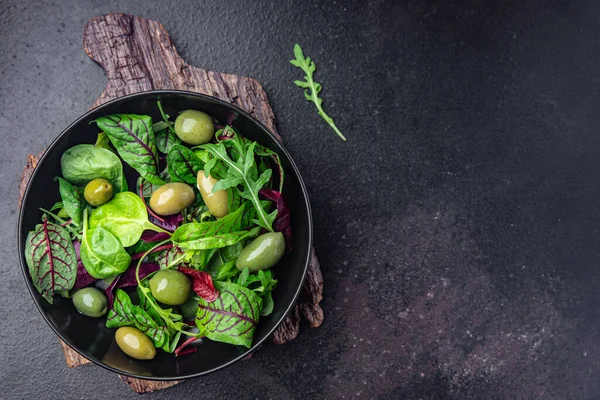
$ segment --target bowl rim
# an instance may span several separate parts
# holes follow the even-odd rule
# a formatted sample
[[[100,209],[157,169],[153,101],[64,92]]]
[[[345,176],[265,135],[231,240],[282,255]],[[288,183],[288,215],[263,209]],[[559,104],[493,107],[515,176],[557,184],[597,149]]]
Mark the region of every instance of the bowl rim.
[[[17,241],[21,270],[28,290],[38,310],[45,321],[59,338],[72,349],[84,358],[99,366],[117,374],[139,379],[157,381],[169,381],[189,379],[209,374],[227,367],[251,354],[259,348],[280,326],[297,302],[305,281],[312,255],[313,241],[313,224],[311,208],[307,190],[299,170],[291,156],[284,147],[282,141],[261,122],[244,110],[237,106],[221,99],[201,93],[183,90],[167,89],[158,89],[139,92],[119,97],[106,102],[96,107],[90,109],[65,128],[48,146],[44,151],[30,177],[23,195],[19,209],[17,232]],[[89,357],[66,340],[57,327],[48,318],[36,296],[37,292],[29,278],[27,265],[24,254],[21,250],[24,245],[22,238],[23,220],[25,205],[34,179],[48,155],[65,135],[76,126],[84,121],[93,113],[103,108],[127,99],[152,95],[189,95],[220,104],[244,116],[253,122],[277,143],[279,147],[288,160],[297,177],[300,188],[306,200],[308,223],[308,250],[304,264],[304,268],[300,284],[294,293],[293,300],[287,307],[280,318],[261,340],[253,342],[252,346],[230,361],[206,371],[192,374],[168,377],[156,377],[140,375],[123,371],[108,365],[93,357]]]

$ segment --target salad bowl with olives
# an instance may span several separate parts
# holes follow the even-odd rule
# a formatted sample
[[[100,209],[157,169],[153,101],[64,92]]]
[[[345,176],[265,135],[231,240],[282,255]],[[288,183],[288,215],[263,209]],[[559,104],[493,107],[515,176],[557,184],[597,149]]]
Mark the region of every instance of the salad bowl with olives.
[[[85,357],[117,373],[147,379],[180,379],[201,375],[233,363],[257,348],[280,325],[299,295],[308,266],[312,241],[312,224],[307,194],[299,173],[288,153],[267,129],[243,111],[211,97],[180,91],[151,91],[123,97],[92,110],[67,128],[51,145],[38,164],[29,183],[20,211],[19,245],[24,276],[38,309],[58,336]]]

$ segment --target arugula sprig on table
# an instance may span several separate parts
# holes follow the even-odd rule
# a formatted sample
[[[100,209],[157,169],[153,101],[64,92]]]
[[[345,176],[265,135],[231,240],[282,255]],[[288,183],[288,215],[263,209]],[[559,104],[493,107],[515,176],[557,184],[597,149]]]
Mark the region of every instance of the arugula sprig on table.
[[[305,73],[304,80],[299,80],[293,81],[297,86],[304,89],[304,93],[306,100],[314,103],[317,109],[318,113],[330,126],[342,140],[346,141],[345,137],[337,127],[332,118],[327,115],[323,109],[322,104],[322,99],[318,96],[322,89],[322,86],[314,80],[313,75],[317,67],[310,57],[305,57],[299,44],[295,44],[294,51],[295,58],[289,62],[300,69]]]

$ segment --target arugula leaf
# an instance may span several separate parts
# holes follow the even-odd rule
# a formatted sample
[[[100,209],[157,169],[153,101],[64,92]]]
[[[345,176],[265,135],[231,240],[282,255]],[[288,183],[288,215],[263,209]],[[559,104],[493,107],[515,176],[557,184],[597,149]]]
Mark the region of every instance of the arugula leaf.
[[[53,303],[53,293],[72,289],[75,283],[77,274],[77,259],[74,247],[66,230],[60,226],[50,223],[44,218],[43,223],[36,226],[35,230],[29,232],[26,241],[25,256],[31,278],[34,285],[43,298],[51,304]]]
[[[245,286],[250,274],[248,268],[244,268],[239,275],[237,279],[236,284],[243,286]]]
[[[212,340],[247,347],[251,347],[254,332],[262,306],[262,299],[252,291],[236,284],[225,282],[216,282],[215,285],[220,294],[216,301],[210,302],[200,298],[195,321],[201,335],[205,336]]]
[[[273,232],[272,224],[276,216],[276,210],[271,213],[266,212],[259,200],[258,193],[263,186],[269,182],[272,172],[270,169],[265,171],[255,180],[252,175],[257,170],[254,158],[254,150],[256,143],[255,141],[247,147],[245,155],[239,157],[237,161],[231,159],[223,142],[215,144],[206,144],[198,147],[208,151],[214,158],[210,161],[220,159],[227,168],[227,177],[218,181],[213,188],[213,192],[224,189],[234,188],[240,196],[251,201],[257,212],[257,218],[254,222],[268,231]],[[208,175],[212,166],[211,162],[205,164],[204,171]],[[242,183],[245,189],[241,190],[236,186]]]
[[[131,192],[124,192],[117,194],[108,202],[95,209],[91,214],[89,223],[92,230],[101,227],[111,232],[119,241],[123,247],[128,247],[133,245],[140,240],[142,234],[145,229],[159,232],[166,232],[149,221],[146,206],[140,197]]]
[[[106,323],[106,328],[116,328],[124,326],[134,326],[143,332],[152,339],[155,347],[168,351],[170,343],[170,333],[168,329],[165,325],[162,320],[157,321],[151,317],[147,311],[140,306],[133,305],[131,300],[127,293],[117,288],[112,309],[108,312]]]
[[[59,183],[59,189],[64,210],[76,225],[81,226],[83,209],[85,208],[85,203],[83,197],[83,193],[77,188],[64,179],[59,177],[56,177]]]
[[[117,114],[97,118],[95,121],[100,129],[108,135],[113,145],[117,150],[122,159],[139,172],[142,177],[155,184],[164,184],[164,182],[158,175],[159,168],[158,161],[158,157],[154,133],[152,126],[152,119],[148,116],[144,115],[126,114]]]
[[[322,86],[313,80],[313,74],[317,67],[310,57],[305,57],[299,44],[295,44],[294,51],[295,59],[290,61],[291,64],[301,69],[305,74],[304,81],[297,80],[293,82],[299,87],[304,89],[304,93],[306,100],[314,103],[317,109],[318,113],[330,126],[342,140],[346,141],[346,139],[334,123],[333,119],[326,114],[322,107],[322,99],[318,96],[322,89]]]
[[[197,172],[203,168],[203,164],[193,151],[186,147],[181,145],[174,145],[169,152],[167,156],[167,160],[168,170],[172,180],[184,182],[194,186],[196,186],[197,180]]]
[[[102,279],[118,275],[126,271],[129,266],[132,257],[127,253],[117,238],[108,230],[100,226],[88,232],[87,209],[83,211],[83,233],[80,252],[81,261],[90,275],[97,279]]]

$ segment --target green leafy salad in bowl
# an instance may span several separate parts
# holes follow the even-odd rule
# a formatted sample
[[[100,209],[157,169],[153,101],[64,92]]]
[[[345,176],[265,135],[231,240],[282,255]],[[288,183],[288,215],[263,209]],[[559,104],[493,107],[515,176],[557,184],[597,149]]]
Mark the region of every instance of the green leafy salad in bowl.
[[[195,341],[207,340],[251,348],[259,318],[272,314],[274,309],[273,292],[278,283],[274,269],[285,254],[292,252],[291,215],[283,196],[284,170],[278,154],[228,125],[220,126],[209,114],[193,109],[180,110],[175,119],[164,113],[160,100],[156,105],[162,118],[154,122],[150,115],[114,114],[97,117],[91,123],[96,125],[99,133],[95,144],[77,144],[65,149],[60,158],[60,175],[54,179],[54,189],[60,193],[60,201],[42,208],[41,221],[28,234],[24,243],[24,255],[32,284],[47,303],[68,299],[84,318],[97,319],[114,332],[114,341],[125,354],[138,360],[151,360],[161,351],[179,356],[196,351]],[[138,175],[135,187],[129,187],[123,165],[131,167]]]

